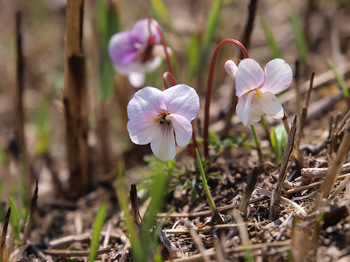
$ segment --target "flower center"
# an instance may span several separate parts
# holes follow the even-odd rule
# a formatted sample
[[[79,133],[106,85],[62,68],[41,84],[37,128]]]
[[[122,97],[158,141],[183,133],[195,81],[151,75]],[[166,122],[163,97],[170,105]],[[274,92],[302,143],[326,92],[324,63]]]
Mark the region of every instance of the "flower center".
[[[248,95],[250,93],[255,91],[257,96],[259,99],[263,99],[263,97],[261,91],[258,89],[253,89],[249,91],[245,94]]]
[[[170,125],[171,123],[171,121],[167,119],[166,118],[167,114],[168,115],[170,114],[164,113],[162,114],[157,115],[157,119],[156,117],[155,122],[159,122],[162,125]]]
[[[257,96],[259,99],[263,99],[261,91],[258,89],[254,90],[256,91]]]

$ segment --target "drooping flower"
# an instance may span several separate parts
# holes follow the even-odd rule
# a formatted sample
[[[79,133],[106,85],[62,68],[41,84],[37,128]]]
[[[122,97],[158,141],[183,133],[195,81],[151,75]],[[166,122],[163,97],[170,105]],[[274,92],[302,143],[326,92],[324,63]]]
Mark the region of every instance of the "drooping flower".
[[[192,135],[192,128],[191,121],[196,118],[199,111],[199,97],[194,89],[184,84],[179,84],[162,91],[153,87],[146,87],[136,92],[134,96],[130,101],[127,107],[127,112],[129,120],[127,126],[130,138],[134,144],[144,145],[150,143],[152,151],[156,157],[163,161],[173,159],[176,153],[175,149],[175,145],[184,146],[190,142]]]
[[[135,87],[139,87],[143,85],[145,77],[145,73],[153,71],[161,64],[162,58],[165,58],[165,52],[163,46],[159,45],[161,37],[156,28],[155,21],[148,19],[142,19],[135,23],[131,30],[119,32],[112,36],[109,42],[108,49],[109,56],[113,63],[116,71],[123,75],[127,75],[131,84]],[[167,48],[168,53],[171,53],[170,48]]]
[[[236,96],[238,97],[238,101],[236,109],[236,113],[245,126],[251,125],[259,122],[263,114],[270,116],[276,119],[281,119],[284,115],[284,111],[282,106],[275,95],[283,91],[289,87],[292,81],[293,75],[291,67],[282,59],[275,59],[266,64],[264,71],[255,60],[248,58],[242,60],[237,67],[235,63],[231,60],[228,60],[225,64],[225,68],[228,74],[235,80]]]

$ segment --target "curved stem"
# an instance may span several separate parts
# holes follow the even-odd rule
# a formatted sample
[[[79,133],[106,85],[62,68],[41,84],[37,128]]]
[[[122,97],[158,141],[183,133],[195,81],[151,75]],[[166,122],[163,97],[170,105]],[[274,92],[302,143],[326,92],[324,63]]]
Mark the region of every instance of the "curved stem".
[[[151,18],[150,17],[150,22],[152,22],[159,34],[161,39],[161,42],[163,46],[166,57],[167,65],[170,73],[174,75],[174,74],[171,62],[169,53],[167,49],[167,47],[163,33],[157,21]]]
[[[167,71],[167,73],[166,71],[163,75],[163,80],[165,88],[166,89],[168,89],[169,88],[167,80],[169,78],[171,80],[172,84],[172,86],[177,85],[176,79],[175,78],[173,74]]]
[[[221,47],[227,43],[230,43],[235,45],[238,46],[244,55],[245,58],[250,58],[246,49],[238,40],[232,39],[224,39],[219,43],[215,49],[211,62],[209,72],[207,86],[207,90],[205,103],[204,122],[203,136],[204,156],[208,158],[208,154],[209,148],[208,150],[209,120],[209,112],[211,95],[213,78],[215,64]]]

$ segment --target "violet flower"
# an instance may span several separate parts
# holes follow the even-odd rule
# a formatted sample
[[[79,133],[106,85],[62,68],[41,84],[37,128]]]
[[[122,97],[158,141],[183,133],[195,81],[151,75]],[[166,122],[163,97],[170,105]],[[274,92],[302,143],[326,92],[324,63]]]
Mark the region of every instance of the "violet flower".
[[[157,158],[164,161],[173,159],[176,153],[175,149],[175,145],[181,146],[185,146],[190,142],[192,135],[192,128],[191,121],[196,118],[199,111],[199,97],[194,89],[184,84],[179,84],[162,91],[153,87],[146,87],[136,92],[134,96],[130,101],[127,107],[127,111],[129,120],[127,126],[130,137],[133,143],[141,145],[151,143],[151,147],[152,151]]]
[[[284,115],[284,111],[282,106],[275,95],[283,91],[289,87],[292,81],[293,75],[291,67],[281,59],[275,59],[270,61],[265,67],[265,72],[255,60],[248,58],[242,60],[237,67],[235,63],[231,60],[228,60],[225,64],[225,68],[228,74],[235,80],[236,94],[238,101],[236,108],[236,113],[245,126],[251,125],[259,122],[263,113],[276,119],[281,119]]]
[[[116,71],[123,75],[127,75],[131,84],[135,87],[139,87],[143,85],[146,72],[150,72],[157,68],[161,64],[162,58],[166,57],[165,51],[163,46],[159,44],[162,38],[156,28],[155,21],[150,19],[142,19],[135,23],[131,30],[119,32],[112,36],[109,42],[108,51],[110,58],[114,65]],[[168,53],[171,53],[170,48],[167,48]]]

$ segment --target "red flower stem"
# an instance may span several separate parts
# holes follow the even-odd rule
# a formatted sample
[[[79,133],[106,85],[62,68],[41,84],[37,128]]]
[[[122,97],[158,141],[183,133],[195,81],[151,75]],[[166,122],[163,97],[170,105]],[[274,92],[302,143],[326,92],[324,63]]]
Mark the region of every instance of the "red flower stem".
[[[162,31],[157,21],[151,18],[150,17],[150,22],[152,22],[155,26],[160,36],[162,45],[163,45],[164,50],[166,57],[167,64],[169,71],[173,76],[174,74],[170,58],[169,51],[168,53],[166,42]]]
[[[208,146],[209,126],[209,115],[210,103],[212,88],[212,84],[213,80],[214,70],[217,58],[221,47],[227,43],[230,43],[235,45],[238,46],[244,55],[244,58],[249,58],[248,52],[247,51],[243,44],[238,41],[234,39],[224,39],[219,43],[215,49],[211,62],[209,72],[207,84],[207,90],[205,103],[204,122],[203,136],[204,156],[208,158],[209,150]]]
[[[168,80],[168,78],[171,80],[172,84],[172,86],[177,85],[177,82],[173,74],[167,71],[168,72],[166,72],[163,74],[163,78],[165,89],[168,89],[169,88],[167,80]]]

